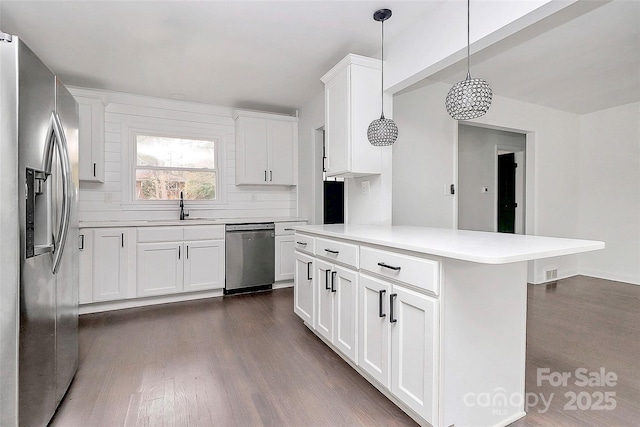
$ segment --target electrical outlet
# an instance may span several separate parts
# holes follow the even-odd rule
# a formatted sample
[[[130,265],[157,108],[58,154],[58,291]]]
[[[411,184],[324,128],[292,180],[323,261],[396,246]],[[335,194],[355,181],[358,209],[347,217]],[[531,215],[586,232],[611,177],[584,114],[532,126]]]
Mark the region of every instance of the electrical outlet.
[[[255,194],[251,194],[251,202],[256,202],[257,200],[257,195]]]
[[[370,193],[370,181],[362,181],[361,186],[361,190],[362,194],[367,195],[371,194]]]
[[[546,270],[545,273],[545,280],[552,280],[557,279],[557,269],[553,269],[551,270]]]

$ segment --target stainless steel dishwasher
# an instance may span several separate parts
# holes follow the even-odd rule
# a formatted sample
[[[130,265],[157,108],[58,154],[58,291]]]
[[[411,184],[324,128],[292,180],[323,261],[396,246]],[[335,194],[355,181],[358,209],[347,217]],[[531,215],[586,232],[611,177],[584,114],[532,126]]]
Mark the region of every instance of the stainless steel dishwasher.
[[[274,223],[255,223],[253,224],[231,224],[226,226],[226,267],[225,294],[271,289],[275,276],[275,228]]]

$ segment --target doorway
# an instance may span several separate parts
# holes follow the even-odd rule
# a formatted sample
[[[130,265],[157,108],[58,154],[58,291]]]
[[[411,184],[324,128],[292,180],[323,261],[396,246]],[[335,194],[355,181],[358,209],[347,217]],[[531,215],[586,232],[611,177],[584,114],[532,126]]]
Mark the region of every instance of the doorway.
[[[460,124],[458,132],[458,229],[525,234],[525,215],[526,185],[525,181],[526,155],[526,135],[522,133],[492,129]]]
[[[326,170],[326,156],[325,133],[324,126],[315,130],[315,170],[313,187],[315,195],[314,198],[315,203],[314,212],[315,224],[340,224],[344,223],[345,209],[345,185],[343,178],[339,178],[327,177]]]

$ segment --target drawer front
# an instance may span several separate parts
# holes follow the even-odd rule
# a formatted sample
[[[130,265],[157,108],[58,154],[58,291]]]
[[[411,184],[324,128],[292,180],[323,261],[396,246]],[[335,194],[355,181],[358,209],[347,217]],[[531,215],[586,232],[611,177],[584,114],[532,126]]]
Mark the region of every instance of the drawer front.
[[[315,247],[315,254],[324,258],[350,266],[358,269],[358,247],[357,245],[331,240],[320,238],[316,238]]]
[[[292,235],[296,233],[291,227],[306,225],[306,221],[299,221],[295,222],[283,222],[275,223],[275,236],[288,235]]]
[[[294,247],[296,251],[307,253],[313,255],[314,253],[314,246],[315,240],[313,237],[297,233],[296,233],[294,237]]]
[[[398,253],[366,247],[360,247],[360,265],[362,270],[367,270],[373,273],[400,281],[431,292],[439,296],[440,291],[439,262],[431,260]]]
[[[202,226],[192,226],[184,227],[184,240],[209,240],[224,239],[225,235],[225,225],[204,225]]]
[[[137,242],[160,242],[183,241],[183,227],[141,227],[137,229]]]

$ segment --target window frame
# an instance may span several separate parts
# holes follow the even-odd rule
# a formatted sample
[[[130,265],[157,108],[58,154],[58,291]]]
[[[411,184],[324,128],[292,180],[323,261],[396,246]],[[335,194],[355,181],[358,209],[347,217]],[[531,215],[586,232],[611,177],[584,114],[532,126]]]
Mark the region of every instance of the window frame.
[[[214,203],[219,201],[218,182],[218,175],[220,172],[218,166],[218,150],[219,140],[215,138],[192,137],[169,135],[157,132],[147,132],[133,131],[132,138],[133,149],[131,178],[133,182],[132,195],[132,200],[137,203],[162,202],[169,202],[175,204],[176,200],[156,200],[140,199],[136,197],[137,193],[136,182],[137,170],[166,171],[195,172],[206,172],[215,174],[215,198],[207,200],[198,200],[184,199],[192,203],[202,202],[207,203]],[[137,164],[137,151],[138,145],[137,136],[183,139],[213,142],[214,146],[214,168],[199,168],[177,167],[153,166],[143,166]]]
[[[225,146],[233,135],[213,124],[146,118],[143,122],[132,122],[122,123],[121,132],[122,141],[127,143],[129,149],[122,148],[122,163],[124,167],[121,178],[123,195],[122,210],[172,210],[178,206],[178,200],[148,200],[136,198],[137,140],[137,135],[143,135],[198,140],[214,141],[214,153],[215,169],[205,169],[205,171],[215,171],[216,179],[216,200],[185,200],[188,209],[214,209],[226,204],[225,177]],[[140,167],[142,169],[188,170],[201,171],[204,169],[192,168]]]

